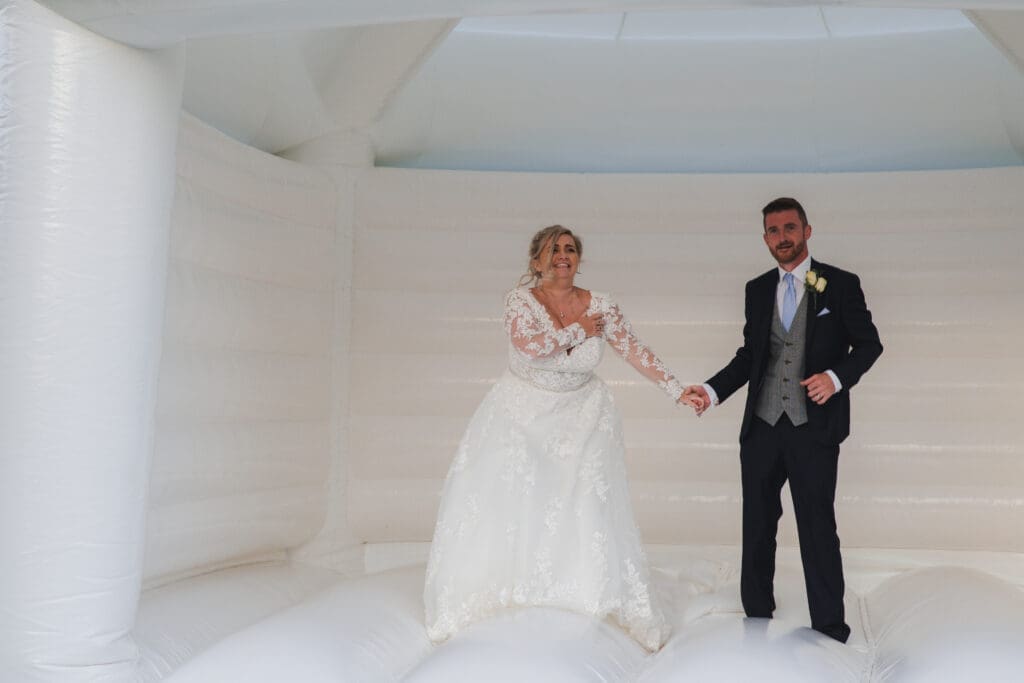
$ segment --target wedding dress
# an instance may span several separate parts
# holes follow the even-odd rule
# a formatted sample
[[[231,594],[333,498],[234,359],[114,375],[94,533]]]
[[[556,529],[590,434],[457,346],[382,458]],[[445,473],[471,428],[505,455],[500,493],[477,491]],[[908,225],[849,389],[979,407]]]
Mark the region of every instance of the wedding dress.
[[[563,608],[614,620],[645,648],[654,652],[663,645],[671,630],[652,584],[629,497],[621,420],[609,389],[594,373],[607,341],[616,352],[676,400],[684,388],[639,339],[610,297],[594,292],[586,315],[602,313],[606,324],[604,337],[587,337],[578,322],[560,330],[528,288],[519,287],[506,298],[505,327],[510,339],[508,369],[478,407],[458,448],[446,480],[428,564],[424,595],[428,636],[440,642],[467,625],[507,607],[540,606]]]

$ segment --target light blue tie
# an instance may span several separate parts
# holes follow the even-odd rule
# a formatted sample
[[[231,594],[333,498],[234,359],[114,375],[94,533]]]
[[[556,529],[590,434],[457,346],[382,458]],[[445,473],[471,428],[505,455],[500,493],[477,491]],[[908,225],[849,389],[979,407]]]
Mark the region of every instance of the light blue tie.
[[[795,286],[795,279],[792,273],[786,273],[784,280],[786,284],[786,290],[784,294],[783,303],[781,314],[781,321],[786,331],[788,332],[796,313],[797,305],[797,300]]]

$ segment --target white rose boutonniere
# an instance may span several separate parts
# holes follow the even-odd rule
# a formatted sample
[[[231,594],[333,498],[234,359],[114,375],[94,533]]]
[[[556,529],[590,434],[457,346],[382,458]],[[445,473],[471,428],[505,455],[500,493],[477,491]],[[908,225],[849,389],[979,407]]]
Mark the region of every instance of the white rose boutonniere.
[[[812,269],[807,272],[805,279],[805,288],[814,294],[815,305],[817,305],[817,295],[823,293],[827,286],[827,279],[816,271]]]

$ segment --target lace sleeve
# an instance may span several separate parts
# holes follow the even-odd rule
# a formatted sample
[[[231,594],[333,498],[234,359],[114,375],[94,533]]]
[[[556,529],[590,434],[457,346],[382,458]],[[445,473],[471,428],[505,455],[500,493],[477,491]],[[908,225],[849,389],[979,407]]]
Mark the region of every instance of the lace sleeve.
[[[657,383],[669,396],[673,401],[677,401],[685,389],[657,356],[634,333],[630,323],[623,315],[617,304],[608,300],[605,315],[606,324],[604,335],[611,347],[625,360],[646,377]]]
[[[557,330],[538,317],[521,290],[512,290],[506,299],[505,312],[505,329],[513,345],[521,352],[532,358],[542,358],[549,357],[585,341],[586,335],[581,325],[574,323],[562,329]]]

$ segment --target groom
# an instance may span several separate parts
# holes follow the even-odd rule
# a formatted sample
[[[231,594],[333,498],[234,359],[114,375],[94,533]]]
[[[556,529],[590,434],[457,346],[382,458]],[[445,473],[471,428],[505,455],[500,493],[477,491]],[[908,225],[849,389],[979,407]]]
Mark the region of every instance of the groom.
[[[746,283],[744,341],[729,364],[702,386],[689,386],[685,392],[701,396],[705,406],[719,403],[750,382],[740,434],[741,475],[743,498],[741,596],[747,616],[770,618],[776,606],[773,593],[777,525],[782,513],[780,494],[785,481],[789,480],[797,525],[812,628],[845,643],[851,631],[844,618],[844,583],[834,507],[839,445],[849,433],[850,391],[883,351],[857,275],[809,258],[807,242],[813,232],[802,206],[793,198],[778,198],[763,208],[763,238],[778,267]]]

